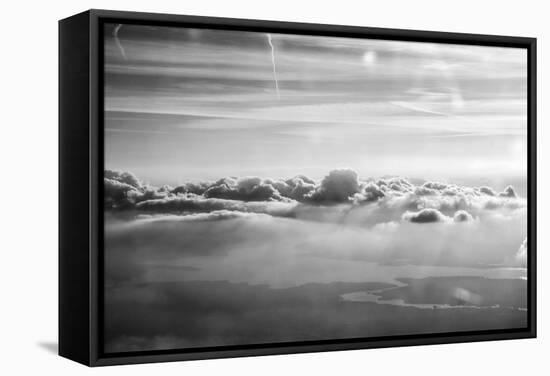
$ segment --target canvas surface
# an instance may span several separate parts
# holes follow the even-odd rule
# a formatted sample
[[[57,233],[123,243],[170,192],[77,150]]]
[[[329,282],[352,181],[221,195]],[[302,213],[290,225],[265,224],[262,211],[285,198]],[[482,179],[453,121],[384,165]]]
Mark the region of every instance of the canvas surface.
[[[104,233],[104,346],[107,353],[269,343],[518,328],[527,327],[527,51],[523,49],[135,25],[105,24]]]

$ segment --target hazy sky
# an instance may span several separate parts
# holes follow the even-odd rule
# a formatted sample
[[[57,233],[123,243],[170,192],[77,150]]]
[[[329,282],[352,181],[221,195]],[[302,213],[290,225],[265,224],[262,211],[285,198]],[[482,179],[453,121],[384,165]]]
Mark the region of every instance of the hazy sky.
[[[131,171],[152,184],[169,184],[230,176],[290,177],[301,173],[318,179],[334,168],[351,167],[362,176],[398,175],[445,180],[458,178],[499,183],[526,178],[527,76],[526,50],[519,49],[291,35],[125,25],[105,25],[105,136],[106,168]]]

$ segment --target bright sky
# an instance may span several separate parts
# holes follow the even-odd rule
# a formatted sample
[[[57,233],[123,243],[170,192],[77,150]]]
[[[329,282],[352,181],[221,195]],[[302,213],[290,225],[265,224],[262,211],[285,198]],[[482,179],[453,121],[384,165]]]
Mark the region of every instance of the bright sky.
[[[231,176],[290,177],[301,173],[319,179],[333,168],[351,167],[362,177],[396,175],[442,180],[487,181],[497,185],[526,178],[527,156],[527,50],[520,49],[294,35],[125,25],[105,25],[105,154],[106,168],[130,171],[152,184],[170,184]]]

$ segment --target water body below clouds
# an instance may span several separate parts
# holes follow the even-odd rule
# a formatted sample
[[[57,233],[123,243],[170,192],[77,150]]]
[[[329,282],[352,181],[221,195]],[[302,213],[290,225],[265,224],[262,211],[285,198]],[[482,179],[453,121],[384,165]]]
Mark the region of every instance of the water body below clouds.
[[[236,251],[231,257],[220,260],[215,258],[211,259],[188,258],[184,261],[174,260],[173,265],[159,264],[149,264],[146,275],[147,280],[153,282],[167,282],[209,280],[215,279],[238,283],[264,284],[274,288],[287,288],[308,283],[355,282],[369,281],[395,284],[399,284],[398,278],[415,278],[461,276],[481,277],[499,279],[519,279],[526,278],[526,268],[496,267],[473,268],[463,267],[415,265],[386,265],[373,262],[358,260],[347,260],[316,258],[298,259],[288,262],[283,255],[275,255],[262,263],[247,259]],[[249,267],[254,264],[254,268]]]

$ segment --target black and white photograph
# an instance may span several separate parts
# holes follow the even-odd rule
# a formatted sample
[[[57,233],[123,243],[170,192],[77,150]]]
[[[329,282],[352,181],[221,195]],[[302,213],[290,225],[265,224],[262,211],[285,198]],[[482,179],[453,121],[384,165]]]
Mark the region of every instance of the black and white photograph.
[[[528,328],[528,315],[528,54],[525,48],[330,36],[108,22],[103,25],[103,170],[102,329],[103,348],[106,354],[338,340],[381,338]]]

